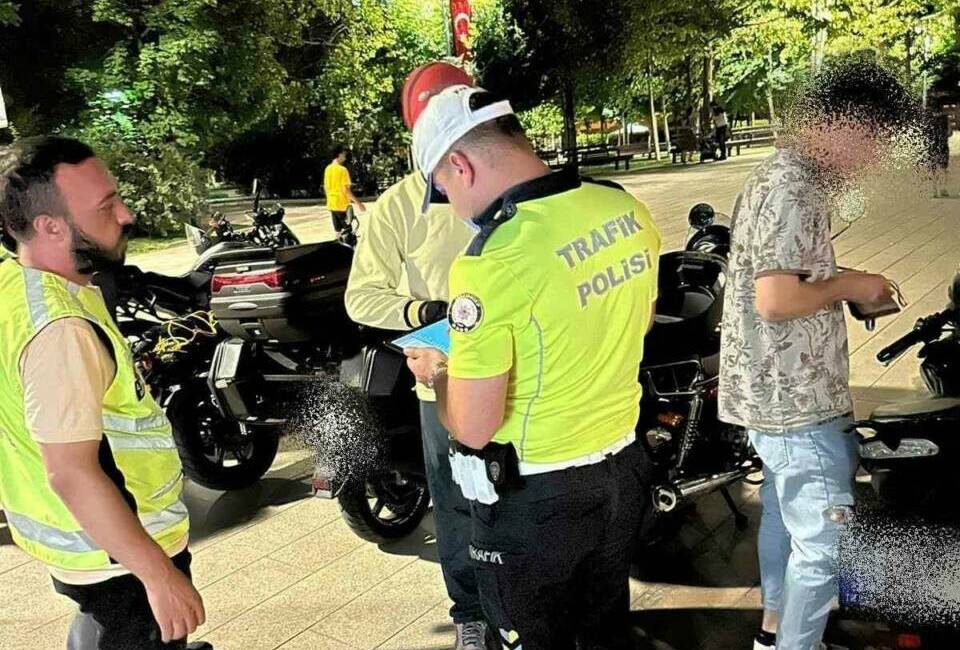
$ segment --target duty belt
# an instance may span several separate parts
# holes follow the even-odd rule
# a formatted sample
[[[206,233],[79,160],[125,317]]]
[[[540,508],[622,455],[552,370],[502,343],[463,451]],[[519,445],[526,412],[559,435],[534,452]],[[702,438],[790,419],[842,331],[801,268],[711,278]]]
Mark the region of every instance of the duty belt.
[[[523,487],[525,477],[598,464],[617,454],[635,441],[635,432],[631,432],[605,448],[582,456],[556,463],[529,463],[519,461],[514,444],[490,442],[481,450],[472,449],[455,441],[451,441],[450,456],[452,478],[460,487],[464,498],[489,505],[495,503],[501,494]]]

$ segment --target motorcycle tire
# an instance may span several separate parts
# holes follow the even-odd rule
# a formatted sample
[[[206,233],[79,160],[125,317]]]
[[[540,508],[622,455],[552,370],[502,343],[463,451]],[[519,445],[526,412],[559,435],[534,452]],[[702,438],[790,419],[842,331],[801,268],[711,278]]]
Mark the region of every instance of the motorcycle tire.
[[[430,503],[430,497],[425,478],[400,475],[408,483],[403,486],[394,481],[392,487],[407,487],[404,498],[401,503],[392,503],[387,499],[396,500],[396,495],[385,492],[384,479],[373,479],[360,483],[346,485],[338,497],[342,518],[355,534],[364,540],[378,544],[386,543],[406,537],[418,527],[426,514]],[[382,517],[382,511],[385,506],[391,506],[391,517]]]
[[[253,485],[263,477],[270,468],[278,452],[280,432],[277,428],[258,428],[246,436],[240,436],[240,423],[224,418],[210,400],[209,393],[192,390],[188,387],[176,393],[167,406],[167,415],[170,422],[185,476],[196,483],[210,489],[226,491],[239,490]]]

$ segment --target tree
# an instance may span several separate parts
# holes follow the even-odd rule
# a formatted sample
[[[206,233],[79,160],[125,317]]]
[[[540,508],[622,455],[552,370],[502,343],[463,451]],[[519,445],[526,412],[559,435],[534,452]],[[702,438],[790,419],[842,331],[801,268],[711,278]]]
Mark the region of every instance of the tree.
[[[620,67],[623,25],[629,24],[632,7],[627,3],[580,0],[503,0],[502,5],[479,19],[477,45],[477,68],[485,84],[490,88],[510,95],[520,108],[530,108],[549,98],[559,97],[564,118],[563,145],[566,150],[576,147],[576,114],[578,86],[595,83],[598,77],[603,79]],[[485,27],[491,27],[490,33],[500,36],[502,40],[484,34]],[[490,16],[494,16],[498,24],[491,25]]]

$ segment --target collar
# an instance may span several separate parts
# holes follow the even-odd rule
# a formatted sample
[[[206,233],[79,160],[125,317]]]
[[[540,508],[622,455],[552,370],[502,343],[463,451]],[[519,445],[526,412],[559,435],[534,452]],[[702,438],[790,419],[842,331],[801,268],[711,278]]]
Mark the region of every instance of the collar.
[[[581,180],[576,170],[565,169],[513,186],[499,197],[479,215],[473,219],[474,224],[481,227],[496,221],[506,221],[515,216],[519,203],[543,198],[575,189],[581,186]]]

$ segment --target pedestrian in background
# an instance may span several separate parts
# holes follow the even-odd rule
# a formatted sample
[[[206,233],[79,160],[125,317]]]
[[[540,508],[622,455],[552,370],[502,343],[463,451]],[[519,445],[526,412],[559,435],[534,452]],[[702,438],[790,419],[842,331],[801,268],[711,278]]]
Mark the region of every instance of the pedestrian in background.
[[[348,159],[348,152],[344,146],[337,146],[333,152],[333,159],[324,172],[324,187],[327,203],[327,207],[330,212],[334,229],[339,240],[348,225],[347,209],[352,203],[360,213],[365,210],[364,204],[352,192],[352,180],[349,172],[345,165]]]

